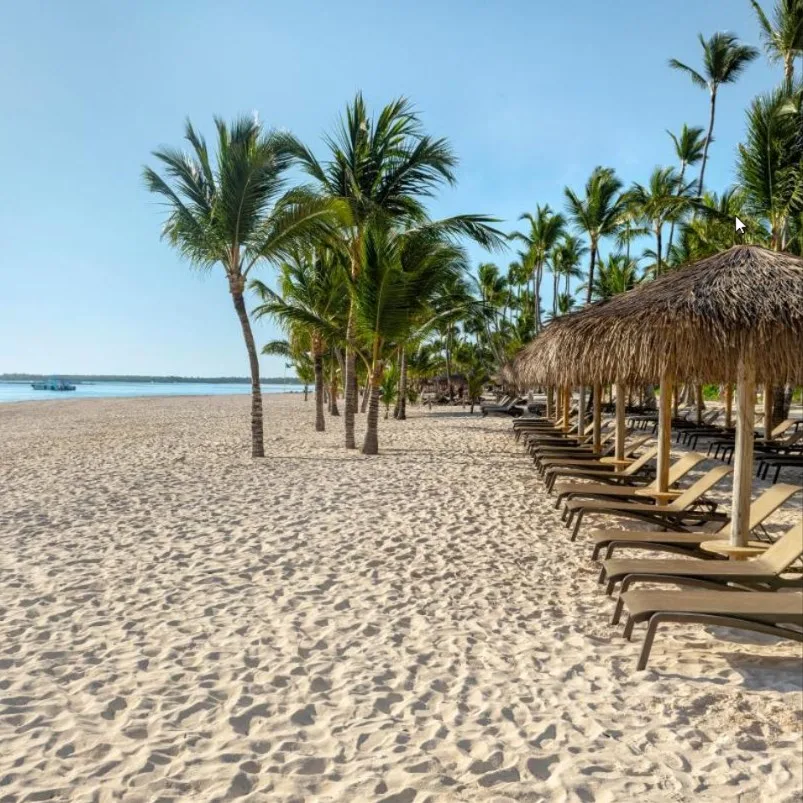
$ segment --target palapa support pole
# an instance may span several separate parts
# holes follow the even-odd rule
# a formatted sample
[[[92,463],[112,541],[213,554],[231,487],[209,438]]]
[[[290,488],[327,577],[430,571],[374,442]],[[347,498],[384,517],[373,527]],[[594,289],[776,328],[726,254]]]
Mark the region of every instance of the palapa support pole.
[[[727,383],[725,387],[725,425],[726,429],[730,429],[732,425],[733,391],[733,387],[731,383]]]
[[[601,423],[602,401],[602,385],[598,383],[593,386],[593,452],[598,455],[601,451]]]
[[[553,386],[549,385],[546,390],[546,416],[549,420],[554,418],[554,391]]]
[[[755,357],[751,349],[741,352],[737,370],[737,420],[734,459],[733,489],[731,508],[731,544],[738,546],[746,546],[749,536],[749,524],[752,483],[755,414]]]
[[[703,388],[702,384],[695,384],[696,402],[696,422],[699,426],[702,424],[703,412]]]
[[[571,390],[569,386],[563,387],[563,423],[562,427],[564,431],[568,431],[570,428],[569,422],[570,414]]]
[[[673,395],[673,375],[667,370],[661,377],[659,403],[658,438],[657,477],[658,486],[657,490],[663,492],[668,490],[668,486],[671,445],[671,430]]]
[[[615,451],[615,459],[618,461],[624,461],[625,441],[626,395],[625,385],[618,381],[615,386],[616,401],[616,428]]]
[[[677,419],[679,412],[679,388],[676,383],[673,390],[673,416]]]
[[[586,390],[585,386],[581,385],[578,390],[578,436],[582,437],[585,433],[585,404]]]
[[[773,392],[771,383],[767,382],[764,386],[764,396],[763,400],[764,416],[764,435],[763,439],[765,442],[772,440],[773,420]]]

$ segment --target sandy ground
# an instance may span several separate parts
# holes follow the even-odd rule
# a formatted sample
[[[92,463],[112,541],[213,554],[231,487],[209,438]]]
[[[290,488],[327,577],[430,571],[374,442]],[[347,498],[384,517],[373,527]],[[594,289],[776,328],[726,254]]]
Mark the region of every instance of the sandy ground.
[[[613,605],[598,589],[587,542],[571,544],[503,419],[470,418],[459,410],[413,411],[408,422],[381,421],[380,457],[344,453],[340,418],[325,435],[314,434],[312,401],[278,395],[266,399],[266,460],[249,459],[246,397],[42,402],[0,406],[0,801],[361,801],[403,803],[433,801],[799,801],[803,787],[803,683],[800,646],[727,633],[719,640],[702,627],[670,628],[656,642],[649,671],[634,672],[638,648],[607,623]]]

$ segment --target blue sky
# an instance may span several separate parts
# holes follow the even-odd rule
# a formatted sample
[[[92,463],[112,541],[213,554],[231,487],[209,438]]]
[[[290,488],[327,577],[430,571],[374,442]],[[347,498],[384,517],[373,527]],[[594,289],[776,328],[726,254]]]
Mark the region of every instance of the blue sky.
[[[0,35],[0,92],[4,121],[0,131],[0,241],[0,371],[207,375],[247,375],[247,362],[239,328],[222,275],[198,276],[159,239],[161,210],[141,184],[141,167],[158,144],[179,144],[185,116],[208,133],[214,113],[229,118],[255,109],[267,124],[290,129],[322,155],[321,139],[358,88],[373,109],[403,93],[415,102],[430,133],[449,137],[460,158],[457,187],[444,192],[431,207],[433,216],[479,211],[503,218],[505,230],[514,230],[519,214],[545,202],[562,209],[565,184],[580,188],[595,164],[614,166],[625,181],[645,180],[656,163],[672,163],[671,143],[664,130],[707,122],[708,96],[666,65],[670,56],[698,67],[701,53],[696,34],[727,30],[758,46],[758,31],[747,0],[675,0],[667,2],[577,0],[569,5],[521,0],[439,0],[308,2],[170,0],[112,4],[104,0],[29,1],[5,4]],[[772,86],[781,74],[761,57],[737,85],[722,88],[706,184],[719,190],[733,180],[734,156],[749,99]],[[282,360],[262,358],[264,374],[283,375]],[[263,342],[277,335],[274,327],[260,322],[255,334]],[[513,252],[494,257],[503,268],[514,258]],[[476,249],[476,261],[489,259]]]

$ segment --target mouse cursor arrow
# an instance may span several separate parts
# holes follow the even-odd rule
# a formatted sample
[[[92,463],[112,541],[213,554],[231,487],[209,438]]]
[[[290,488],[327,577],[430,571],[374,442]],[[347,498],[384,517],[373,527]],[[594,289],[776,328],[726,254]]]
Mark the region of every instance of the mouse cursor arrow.
[[[744,234],[746,226],[737,216],[735,219],[735,229],[738,234]]]

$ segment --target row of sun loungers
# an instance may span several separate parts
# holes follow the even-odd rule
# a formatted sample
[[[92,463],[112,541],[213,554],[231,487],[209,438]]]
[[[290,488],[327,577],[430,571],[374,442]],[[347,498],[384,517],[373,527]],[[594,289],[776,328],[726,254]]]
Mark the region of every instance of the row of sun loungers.
[[[758,557],[743,561],[727,560],[703,547],[707,541],[723,540],[729,521],[727,513],[707,494],[733,470],[729,465],[719,465],[705,472],[684,489],[678,486],[710,456],[692,450],[670,466],[669,486],[673,493],[659,495],[652,465],[658,450],[641,438],[627,441],[627,451],[635,459],[621,470],[603,460],[616,436],[610,423],[603,425],[603,452],[594,454],[589,435],[578,436],[575,423],[567,429],[543,418],[522,418],[514,423],[514,434],[534,461],[548,491],[556,495],[555,508],[563,508],[562,517],[575,541],[586,518],[601,515],[647,522],[658,528],[653,530],[599,529],[590,532],[593,560],[601,560],[599,579],[609,596],[619,589],[611,624],[617,624],[625,610],[629,614],[623,635],[630,640],[635,624],[648,623],[637,669],[646,668],[658,626],[668,622],[713,624],[778,636],[803,642],[803,518],[773,542],[762,528],[768,518],[803,489],[795,484],[777,484],[761,493],[751,506],[749,524],[754,541],[767,547]],[[671,553],[683,557],[646,559],[613,557],[618,551],[635,549]],[[682,591],[631,589],[642,583],[680,586]],[[785,424],[772,433],[775,438],[792,427]],[[761,466],[779,457],[763,455]]]

